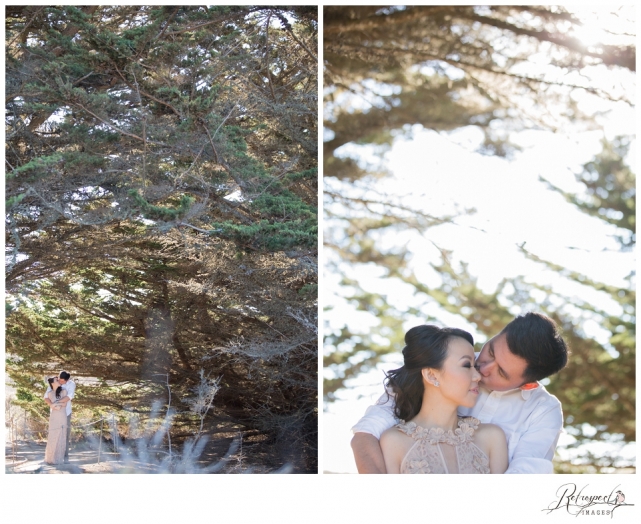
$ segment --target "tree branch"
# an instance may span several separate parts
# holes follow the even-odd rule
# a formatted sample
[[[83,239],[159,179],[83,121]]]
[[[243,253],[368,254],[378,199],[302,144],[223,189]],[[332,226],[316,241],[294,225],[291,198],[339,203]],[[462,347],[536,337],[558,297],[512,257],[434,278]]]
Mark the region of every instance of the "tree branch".
[[[118,128],[105,120],[87,108],[83,105],[77,102],[69,102],[69,103],[78,107],[85,111],[101,122],[120,134],[131,137],[144,143],[146,142],[146,139],[131,133],[129,133]],[[157,142],[149,141],[150,144],[168,147],[167,144]]]

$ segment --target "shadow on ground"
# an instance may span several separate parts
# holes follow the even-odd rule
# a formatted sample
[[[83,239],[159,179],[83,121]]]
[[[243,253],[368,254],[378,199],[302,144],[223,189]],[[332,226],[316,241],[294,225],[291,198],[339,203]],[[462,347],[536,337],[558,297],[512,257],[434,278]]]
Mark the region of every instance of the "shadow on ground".
[[[150,453],[151,461],[140,460],[132,453],[127,453],[121,448],[120,453],[115,452],[111,446],[105,445],[100,451],[80,441],[71,447],[68,464],[49,465],[44,462],[46,442],[20,441],[13,446],[9,443],[5,448],[5,474],[90,474],[113,473],[136,474],[154,474],[171,472],[162,463],[162,458],[166,458],[166,452],[160,454]],[[207,443],[198,457],[193,460],[194,472],[204,471],[216,464],[221,467],[212,472],[221,473],[252,473],[289,472],[289,468],[282,464],[265,464],[261,441],[250,436],[238,447],[233,447],[234,437],[220,437]],[[176,445],[176,450],[180,451],[184,447]]]

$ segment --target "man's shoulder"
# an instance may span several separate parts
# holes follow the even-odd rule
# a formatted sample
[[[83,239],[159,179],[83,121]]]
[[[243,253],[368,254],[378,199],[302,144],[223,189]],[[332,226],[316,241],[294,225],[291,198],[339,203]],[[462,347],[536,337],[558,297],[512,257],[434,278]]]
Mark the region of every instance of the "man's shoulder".
[[[528,410],[533,416],[541,416],[554,413],[560,415],[562,414],[562,405],[558,398],[549,392],[543,385],[539,384],[538,388],[528,391],[529,395],[526,404],[530,406]]]
[[[533,390],[532,391],[534,396],[544,402],[552,404],[556,404],[561,405],[561,404],[557,397],[549,392],[545,387],[545,386],[539,383],[539,387]]]

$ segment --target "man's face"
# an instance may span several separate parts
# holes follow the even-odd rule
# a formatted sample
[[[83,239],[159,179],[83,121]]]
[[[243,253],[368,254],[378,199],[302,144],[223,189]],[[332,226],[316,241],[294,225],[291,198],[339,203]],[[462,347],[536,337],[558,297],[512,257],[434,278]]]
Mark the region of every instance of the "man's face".
[[[62,378],[59,378],[58,380],[60,384],[61,385],[65,385],[67,382],[68,381]]]
[[[525,382],[523,375],[527,366],[526,360],[512,353],[509,348],[507,342],[506,334],[502,334],[494,337],[485,343],[476,361],[475,366],[481,375],[480,384],[489,390],[500,391],[505,391],[522,386]]]

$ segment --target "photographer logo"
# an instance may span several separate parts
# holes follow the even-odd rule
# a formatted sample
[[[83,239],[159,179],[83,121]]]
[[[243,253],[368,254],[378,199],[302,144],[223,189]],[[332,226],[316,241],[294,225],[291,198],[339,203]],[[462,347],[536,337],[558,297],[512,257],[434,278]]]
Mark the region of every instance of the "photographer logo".
[[[559,487],[555,494],[555,499],[543,511],[549,514],[553,512],[566,512],[571,515],[576,516],[604,516],[612,518],[626,512],[625,507],[635,506],[628,501],[626,501],[626,497],[619,485],[609,491],[601,492],[597,492],[589,488],[589,485],[579,488],[575,483],[566,483]]]

